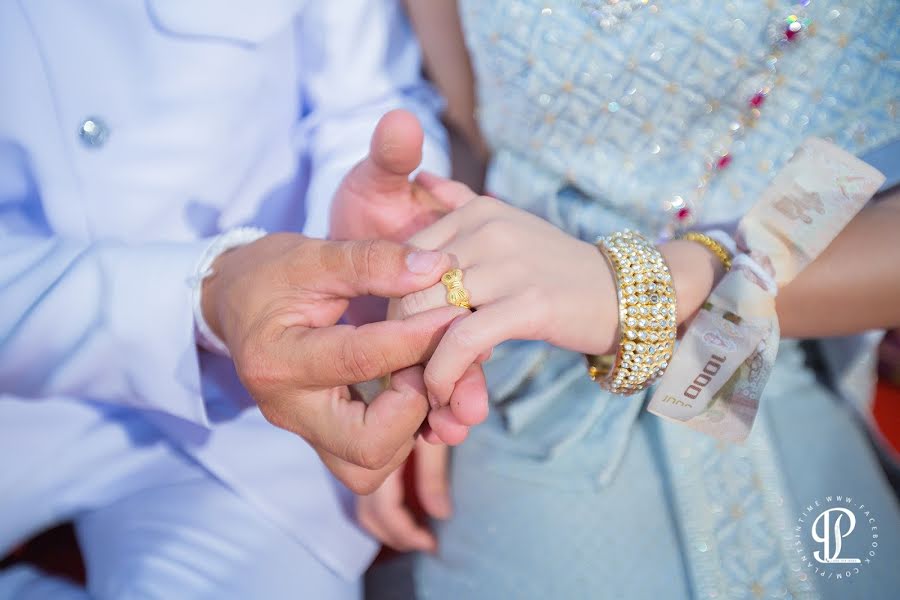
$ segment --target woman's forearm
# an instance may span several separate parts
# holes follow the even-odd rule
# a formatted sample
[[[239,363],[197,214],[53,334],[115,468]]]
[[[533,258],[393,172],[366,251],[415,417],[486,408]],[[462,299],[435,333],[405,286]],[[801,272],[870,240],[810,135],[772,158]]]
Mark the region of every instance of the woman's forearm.
[[[894,191],[864,209],[839,235],[820,256],[779,292],[776,305],[783,337],[805,338],[844,335],[875,329],[900,326],[900,191]],[[691,319],[725,271],[715,256],[697,243],[675,240],[659,247],[671,270],[678,303],[678,324]]]
[[[900,326],[900,191],[894,189],[884,197],[872,203],[857,215],[820,256],[778,293],[777,308],[783,337],[822,337],[851,334],[872,329],[890,328]]]

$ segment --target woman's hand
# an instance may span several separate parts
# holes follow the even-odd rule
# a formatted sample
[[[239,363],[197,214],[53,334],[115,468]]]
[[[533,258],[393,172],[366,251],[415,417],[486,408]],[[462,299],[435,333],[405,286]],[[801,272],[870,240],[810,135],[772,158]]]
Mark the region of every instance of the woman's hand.
[[[606,260],[594,246],[569,235],[542,219],[490,197],[476,196],[462,184],[422,173],[416,181],[419,185],[439,199],[473,197],[463,206],[411,238],[410,244],[425,249],[439,249],[455,257],[464,274],[463,282],[475,312],[458,320],[446,333],[425,369],[425,380],[434,409],[447,404],[456,381],[476,359],[503,341],[511,339],[537,339],[580,352],[602,354],[613,349],[618,323],[615,284]],[[392,302],[389,318],[399,318],[447,304],[445,286],[439,284]]]
[[[576,239],[538,217],[489,197],[477,196],[464,185],[424,173],[417,178],[417,184],[443,202],[463,204],[459,209],[412,237],[410,243],[421,248],[441,250],[456,257],[472,306],[478,310],[457,320],[446,333],[425,368],[424,378],[433,410],[428,419],[438,436],[442,435],[434,421],[448,402],[453,415],[468,423],[476,412],[487,410],[472,403],[450,403],[456,382],[497,344],[510,339],[542,340],[577,352],[595,354],[611,353],[618,339],[618,311],[615,281],[608,262],[593,245]],[[676,241],[661,248],[673,274],[679,305],[679,322],[697,310],[711,288],[718,269],[715,257],[697,243]],[[444,285],[437,285],[392,302],[388,317],[398,318],[447,304]],[[459,199],[472,198],[463,203]]]
[[[448,519],[452,513],[447,474],[449,450],[445,445],[432,445],[419,439],[410,460],[405,465],[391,474],[378,490],[370,495],[358,497],[357,512],[358,520],[363,527],[383,543],[399,551],[421,551],[434,552],[437,547],[435,537],[429,529],[418,523],[406,494],[404,479],[404,468],[414,468],[413,478],[416,500],[426,514],[435,519]]]

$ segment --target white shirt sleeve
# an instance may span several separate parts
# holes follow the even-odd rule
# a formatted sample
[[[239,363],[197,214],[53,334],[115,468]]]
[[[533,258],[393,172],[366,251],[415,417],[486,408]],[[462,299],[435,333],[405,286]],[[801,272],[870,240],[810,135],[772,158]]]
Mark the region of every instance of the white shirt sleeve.
[[[211,424],[201,390],[201,372],[194,330],[191,280],[210,240],[162,243],[130,243],[100,238],[99,242],[35,231],[8,223],[0,229],[0,392],[26,398],[62,396],[120,404],[164,413],[204,426]],[[416,112],[426,129],[425,168],[445,174],[449,167],[442,128],[436,116],[441,100],[421,78],[418,48],[398,2],[391,0],[343,0],[339,2],[309,1],[297,21],[302,104],[299,123],[311,172],[308,191],[307,235],[327,236],[330,202],[338,183],[352,165],[365,156],[375,123],[387,111],[402,107]]]
[[[446,134],[437,116],[442,108],[442,101],[435,91],[422,79],[419,49],[414,35],[399,2],[392,0],[343,0],[339,2],[309,2],[300,19],[301,56],[300,63],[305,113],[301,130],[307,137],[311,173],[307,196],[307,217],[304,234],[315,237],[327,237],[331,200],[343,176],[359,161],[367,155],[371,136],[380,117],[392,109],[405,108],[417,115],[426,131],[422,168],[441,174],[449,174],[449,158],[446,147]]]
[[[180,243],[146,243],[134,246],[112,241],[78,242],[58,237],[43,237],[30,234],[4,233],[0,238],[0,366],[0,391],[24,397],[71,396],[165,412],[208,427],[205,407],[200,391],[199,369],[192,311],[190,281],[209,240]]]

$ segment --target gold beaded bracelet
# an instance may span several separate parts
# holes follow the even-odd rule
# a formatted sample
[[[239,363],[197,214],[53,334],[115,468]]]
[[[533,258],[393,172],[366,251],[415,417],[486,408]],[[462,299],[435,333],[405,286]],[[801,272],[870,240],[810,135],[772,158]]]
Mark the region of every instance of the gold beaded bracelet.
[[[704,246],[718,258],[723,265],[726,271],[729,271],[732,265],[732,255],[723,244],[706,234],[694,231],[690,231],[679,235],[678,239],[695,242]]]
[[[638,233],[626,230],[597,240],[597,247],[610,263],[616,282],[621,337],[616,355],[600,356],[588,355],[589,375],[605,389],[615,393],[631,394],[645,389],[663,374],[672,355],[677,331],[676,318],[676,301],[670,271],[658,249],[648,240]]]

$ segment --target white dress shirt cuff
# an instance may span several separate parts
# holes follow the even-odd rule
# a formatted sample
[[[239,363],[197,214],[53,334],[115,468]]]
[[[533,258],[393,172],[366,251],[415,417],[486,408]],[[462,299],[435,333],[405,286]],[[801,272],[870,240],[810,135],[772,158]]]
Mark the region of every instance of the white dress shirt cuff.
[[[202,293],[203,281],[214,273],[212,266],[215,260],[224,253],[230,250],[253,242],[265,236],[267,232],[259,227],[239,227],[228,231],[214,238],[205,251],[197,265],[192,283],[192,299],[196,338],[199,345],[212,352],[225,356],[230,356],[229,349],[223,340],[214,332],[205,319],[202,309]]]

